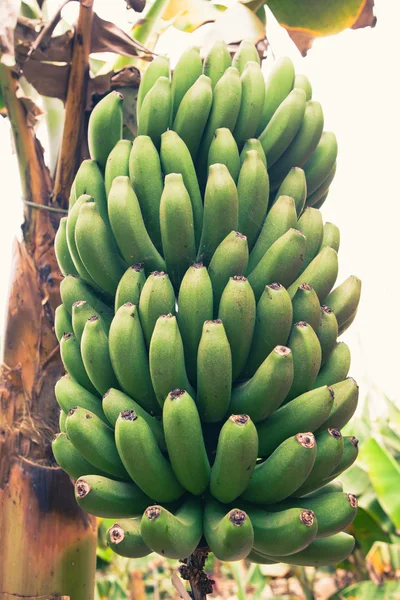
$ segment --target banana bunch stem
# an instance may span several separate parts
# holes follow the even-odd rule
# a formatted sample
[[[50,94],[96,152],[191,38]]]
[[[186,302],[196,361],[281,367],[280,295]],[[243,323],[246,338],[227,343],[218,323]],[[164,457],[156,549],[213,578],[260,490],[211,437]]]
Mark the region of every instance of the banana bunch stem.
[[[189,581],[191,588],[193,600],[203,600],[207,598],[207,595],[213,593],[213,582],[204,571],[204,567],[209,551],[208,547],[199,547],[186,559],[181,560],[183,566],[180,566],[179,571],[182,578]]]

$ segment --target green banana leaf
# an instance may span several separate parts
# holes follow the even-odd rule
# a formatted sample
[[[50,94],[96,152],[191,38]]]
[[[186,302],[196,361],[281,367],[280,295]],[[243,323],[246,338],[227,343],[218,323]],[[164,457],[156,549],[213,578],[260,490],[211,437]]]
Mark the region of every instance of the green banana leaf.
[[[345,492],[352,493],[358,497],[369,489],[371,488],[370,480],[366,471],[356,464],[348,469],[346,472],[341,473],[338,479],[342,484]]]
[[[357,543],[364,555],[368,554],[371,548],[376,541],[382,541],[388,543],[390,542],[390,536],[382,528],[379,522],[365,509],[359,506],[356,517],[349,529],[349,532],[356,537]]]
[[[330,596],[328,600],[394,600],[399,597],[400,591],[400,582],[386,581],[382,586],[369,581],[362,581],[364,582],[357,583],[343,589],[331,596]]]

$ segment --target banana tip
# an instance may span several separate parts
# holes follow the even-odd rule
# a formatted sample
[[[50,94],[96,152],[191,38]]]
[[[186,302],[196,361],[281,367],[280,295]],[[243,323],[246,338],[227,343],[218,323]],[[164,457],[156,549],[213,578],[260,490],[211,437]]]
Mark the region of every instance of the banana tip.
[[[300,515],[300,520],[305,526],[309,527],[313,525],[315,516],[313,511],[311,510],[301,510]]]
[[[122,542],[125,536],[125,535],[124,531],[120,525],[116,523],[110,528],[108,532],[109,534],[110,540],[113,544],[117,545]]]
[[[91,490],[91,486],[83,479],[79,479],[76,483],[75,488],[77,497],[81,499],[85,498],[90,492]]]
[[[238,415],[231,415],[229,418],[232,422],[240,426],[242,426],[249,422],[250,421],[250,417],[248,415],[244,414],[240,414]]]
[[[229,512],[229,519],[232,524],[237,527],[239,527],[243,525],[247,518],[247,514],[243,511],[238,509],[235,509]]]
[[[151,506],[146,509],[145,514],[146,518],[151,521],[157,519],[161,514],[161,507],[157,505],[153,506]]]
[[[309,449],[313,448],[316,444],[316,441],[314,436],[312,432],[308,432],[304,433],[298,433],[296,436],[297,442],[305,448]]]

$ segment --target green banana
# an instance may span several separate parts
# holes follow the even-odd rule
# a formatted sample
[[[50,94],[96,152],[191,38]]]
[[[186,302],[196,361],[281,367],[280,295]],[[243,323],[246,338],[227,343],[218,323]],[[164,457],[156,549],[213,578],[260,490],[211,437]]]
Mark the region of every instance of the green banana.
[[[245,558],[251,550],[254,540],[254,533],[252,523],[248,516],[244,511],[237,509],[233,509],[226,512],[227,507],[221,504],[210,496],[205,503],[203,527],[204,535],[207,543],[216,558],[223,561],[236,561]]]
[[[133,483],[118,481],[97,475],[87,475],[78,479],[75,484],[75,497],[78,504],[85,511],[96,516],[106,518],[114,518],[135,517],[140,516],[145,508],[152,501]]]
[[[160,159],[158,152],[149,136],[137,136],[133,143],[129,161],[129,172],[130,182],[138,200],[143,221],[147,232],[156,249],[160,252],[162,248],[161,239],[161,232],[159,214],[161,196],[163,189],[163,178]],[[137,215],[135,219],[138,219],[141,225],[141,219]],[[145,238],[144,230],[141,235]]]
[[[338,334],[338,326],[336,317],[333,311],[327,305],[322,305],[320,309],[320,322],[318,327],[315,331],[320,343],[322,355],[321,366],[325,365],[331,353],[335,347]]]
[[[130,477],[144,493],[154,500],[168,502],[176,500],[184,493],[184,489],[177,480],[170,464],[164,456],[148,423],[133,410],[125,410],[120,413],[115,425],[115,444],[122,462]]]
[[[177,388],[186,390],[190,396],[195,397],[195,393],[186,375],[184,352],[182,340],[177,322],[176,317],[170,314],[160,316],[157,320],[150,343],[149,354],[150,373],[154,391],[157,399],[161,407],[162,407],[167,396],[170,391]]]
[[[193,160],[195,160],[198,152],[204,130],[211,110],[213,99],[211,79],[205,75],[201,75],[193,84],[191,88],[186,93],[181,102],[173,123],[172,129],[177,133],[187,146]]]
[[[108,339],[101,322],[99,318],[95,316],[89,318],[86,323],[81,340],[81,344],[82,360],[88,376],[92,384],[99,394],[103,395],[110,387],[118,387],[118,383],[111,364],[109,349]]]
[[[361,280],[354,276],[350,276],[341,284],[325,297],[324,304],[328,305],[334,312],[338,321],[339,329],[354,314],[358,307],[361,291]]]
[[[256,428],[248,415],[244,414],[232,414],[223,426],[219,435],[215,461],[211,470],[210,485],[210,493],[222,503],[230,503],[241,495],[246,489],[252,477],[258,454],[258,437]]]
[[[66,333],[73,331],[71,316],[63,304],[61,304],[56,308],[54,318],[54,326],[56,337],[59,343],[61,339]]]
[[[169,278],[168,274],[162,271],[155,271],[148,276],[142,289],[139,301],[139,317],[147,347],[149,347],[151,339],[157,319],[162,315],[175,313],[175,295],[174,290]]]
[[[112,368],[122,389],[148,412],[152,414],[159,413],[159,407],[153,390],[150,376],[148,356],[137,307],[130,303],[125,303],[117,312],[111,324],[109,335],[109,352]]]
[[[76,338],[70,331],[69,333],[64,334],[60,341],[60,352],[62,361],[65,369],[71,376],[75,380],[83,387],[92,393],[96,393],[96,389],[91,382],[86,372],[82,358],[78,340]]]
[[[295,204],[292,197],[283,195],[275,202],[269,211],[253,248],[250,253],[248,268],[248,274],[254,270],[271,246],[290,229],[295,229],[297,225],[297,220]]]
[[[209,174],[206,187],[204,201],[204,215],[203,224],[198,253],[198,258],[208,264],[217,247],[230,232],[238,229],[238,193],[234,182],[227,168],[224,164],[214,164],[209,167]]]
[[[62,410],[60,410],[59,419],[59,428],[61,433],[66,433],[66,422],[67,414]]]
[[[273,283],[266,286],[257,304],[256,313],[256,319],[253,338],[248,359],[244,371],[245,376],[251,378],[263,362],[274,349],[278,345],[285,345],[288,339],[292,325],[292,316],[293,312],[291,300],[285,288],[279,283]]]
[[[72,275],[68,275],[61,281],[60,288],[60,294],[63,303],[68,312],[72,315],[72,307],[74,302],[81,300],[87,301],[102,317],[110,319],[112,318],[113,312],[112,308],[106,303],[86,284],[80,279]]]
[[[302,214],[298,221],[297,226],[298,230],[304,234],[306,238],[306,248],[303,262],[300,270],[300,274],[303,273],[312,260],[313,260],[320,250],[321,243],[323,238],[323,223],[322,216],[320,211],[311,207],[307,207]]]
[[[101,403],[101,399],[97,396],[90,392],[76,381],[68,373],[58,380],[55,386],[55,393],[57,401],[59,405],[65,413],[68,413],[71,408],[78,406],[89,411],[94,413],[98,417],[107,424],[108,422],[104,414]]]
[[[242,40],[238,48],[233,57],[232,62],[232,66],[238,69],[241,75],[249,62],[255,62],[260,66],[260,56],[255,46],[251,40]]]
[[[79,343],[80,343],[85,326],[88,319],[93,316],[97,316],[100,320],[107,335],[110,325],[110,321],[106,320],[85,301],[84,300],[75,302],[72,307],[72,323],[73,331]]]
[[[305,498],[315,498],[321,496],[325,494],[329,494],[337,492],[343,492],[343,483],[336,481],[326,484],[314,491],[302,497]]]
[[[130,302],[138,307],[142,289],[146,281],[145,271],[142,263],[136,263],[127,269],[120,280],[115,295],[115,313],[125,303]]]
[[[111,188],[108,198],[109,213],[111,226],[120,251],[122,255],[129,265],[138,262],[143,262],[144,267],[147,272],[154,270],[165,270],[165,261],[159,253],[153,243],[146,229],[143,219],[137,196],[132,188],[128,177],[121,176],[114,179]]]
[[[168,558],[175,559],[182,559],[188,557],[196,548],[202,536],[202,509],[200,499],[189,497],[182,504],[174,514],[173,514],[164,507],[157,505],[149,506],[145,511],[141,520],[141,535],[146,545],[154,551]]]
[[[311,206],[315,208],[320,209],[323,204],[324,203],[329,192],[330,187],[333,181],[336,174],[337,167],[336,162],[331,170],[329,174],[326,178],[321,184],[312,194],[308,195],[306,202],[308,206]]]
[[[198,348],[202,334],[203,327],[203,323],[213,317],[213,291],[212,282],[206,268],[200,263],[195,263],[189,268],[184,276],[179,289],[178,303],[179,309],[177,317],[179,329],[181,333],[184,348],[186,369],[190,381],[195,385],[196,383],[196,368]]]
[[[129,160],[132,147],[132,142],[129,140],[123,139],[118,141],[108,157],[105,169],[105,176],[104,178],[106,195],[108,196],[114,178],[118,176],[129,176]]]
[[[234,129],[233,134],[239,148],[243,147],[245,141],[255,136],[257,128],[259,124],[264,104],[265,94],[265,84],[259,61],[255,62],[249,61],[241,74],[242,96],[240,109]]]
[[[296,88],[303,89],[306,94],[306,99],[307,101],[311,100],[312,96],[312,87],[310,82],[306,75],[302,74],[299,74],[295,76],[294,84],[294,88]]]
[[[233,413],[247,413],[255,423],[263,420],[277,409],[285,399],[292,385],[294,374],[294,370],[292,354],[291,350],[283,346],[276,346],[259,367],[251,379],[248,380],[233,389],[229,411]]]
[[[165,56],[159,55],[152,60],[144,72],[139,87],[136,105],[137,117],[137,121],[139,121],[141,109],[145,98],[160,77],[170,78],[170,65],[169,58]]]
[[[283,195],[292,197],[295,203],[297,218],[301,215],[306,202],[307,192],[306,180],[304,171],[299,167],[294,166],[290,170],[282,182],[276,194],[274,203]]]
[[[274,413],[261,422],[257,424],[257,428],[259,439],[259,456],[268,456],[287,438],[294,435],[298,429],[307,429],[314,432],[322,425],[324,429],[328,428],[323,424],[328,418],[334,402],[334,394],[332,390],[326,386],[309,391],[281,407]]]
[[[186,145],[176,132],[171,130],[164,133],[161,138],[161,146],[160,155],[163,172],[167,175],[172,173],[181,174],[183,178],[183,182],[191,200],[193,213],[196,247],[198,246],[200,239],[203,223],[203,203],[196,173],[190,153]]]
[[[293,63],[288,57],[284,57],[275,62],[266,81],[265,99],[260,122],[256,134],[258,136],[262,133],[279,107],[293,89],[295,77],[295,72]]]
[[[337,482],[328,483],[333,480],[346,470],[354,463],[358,456],[358,439],[353,436],[344,436],[344,449],[343,454],[337,466],[334,470],[329,477],[324,480],[325,488],[328,485],[332,485]]]
[[[303,90],[297,89],[293,89],[279,106],[266,127],[259,136],[259,138],[266,156],[269,172],[272,167],[284,153],[294,139],[301,127],[306,108],[306,96]],[[289,168],[293,166],[301,166],[291,164]]]
[[[68,203],[68,206],[69,210],[72,208],[77,199],[76,190],[76,176],[71,186],[70,191]]]
[[[203,73],[211,79],[213,91],[218,82],[232,63],[229,51],[225,42],[221,40],[217,40],[212,46],[205,57],[203,65]]]
[[[300,231],[291,228],[275,241],[270,247],[249,275],[249,281],[252,287],[257,301],[260,297],[264,289],[265,285],[278,281],[287,288],[293,282],[301,266],[306,245],[306,238]],[[293,287],[292,285],[289,290]]]
[[[73,261],[68,247],[67,236],[67,216],[60,219],[59,226],[54,241],[54,248],[57,261],[63,276],[70,275],[78,276],[79,275]]]
[[[237,185],[238,199],[238,223],[240,232],[246,235],[250,252],[256,241],[267,213],[269,198],[269,180],[267,170],[257,152],[249,149],[240,171]]]
[[[352,417],[357,407],[358,402],[359,390],[357,383],[353,378],[346,378],[346,379],[331,386],[330,389],[333,390],[334,396],[334,401],[329,416],[323,423],[321,427],[322,429],[331,428],[342,429]]]
[[[107,530],[107,545],[118,555],[130,558],[138,558],[146,556],[152,552],[145,544],[140,532],[141,522],[141,518],[135,518],[133,519],[123,519],[113,525]]]
[[[312,286],[321,302],[324,299],[335,284],[338,272],[338,254],[333,248],[327,247],[322,249],[310,263],[300,276],[292,283],[287,290],[292,298],[300,285],[305,282]]]
[[[277,564],[277,561],[272,560],[272,556],[271,558],[267,558],[267,557],[257,552],[253,549],[248,555],[246,558],[249,561],[256,564],[263,564],[270,565]]]
[[[292,300],[293,310],[293,323],[304,321],[310,325],[316,333],[319,326],[321,318],[320,303],[317,295],[311,286],[306,283],[300,285]]]
[[[339,251],[340,243],[340,231],[338,227],[332,223],[326,222],[324,225],[322,242],[319,251],[328,246],[332,248],[337,252]]]
[[[232,366],[231,350],[222,320],[218,319],[214,321],[209,320],[205,321],[203,326],[197,354],[197,397],[196,402],[202,421],[209,423],[217,422],[222,420],[228,408],[231,396]]]
[[[211,143],[208,155],[207,167],[209,168],[211,164],[224,164],[227,168],[236,185],[238,179],[241,166],[240,162],[239,151],[232,133],[228,128],[220,128],[215,131],[215,134]]]
[[[232,231],[221,242],[216,249],[209,264],[208,271],[211,280],[214,299],[214,309],[217,313],[220,301],[223,291],[229,280],[229,278],[235,275],[244,275],[246,271],[249,257],[247,237],[236,231]]]
[[[339,333],[339,336],[343,334],[354,321],[357,314],[357,310],[355,310],[349,318],[345,322],[340,325],[338,335]]]
[[[191,46],[182,53],[173,71],[171,87],[172,103],[172,117],[171,121],[173,122],[177,113],[182,100],[187,92],[201,75],[203,67],[201,58],[200,57],[200,48],[195,46]]]
[[[317,449],[315,439],[311,432],[300,433],[288,438],[263,462],[257,465],[254,470],[252,478],[247,488],[241,497],[257,504],[267,505],[281,501],[293,494],[305,481],[311,471],[316,459]]]
[[[109,155],[116,144],[122,137],[123,115],[123,95],[116,91],[112,91],[96,104],[90,115],[88,126],[88,141],[89,151],[91,158],[97,161],[103,170]]]
[[[138,125],[138,135],[146,135],[150,137],[155,146],[159,151],[161,140],[161,135],[168,129],[170,121],[172,101],[171,100],[171,86],[169,78],[164,76],[160,76],[146,95],[140,109]]]
[[[256,304],[252,288],[248,280],[242,276],[231,277],[222,294],[218,312],[218,318],[222,320],[228,340],[230,345],[232,357],[232,379],[235,380],[242,372],[248,358],[254,330],[256,314]]]
[[[336,162],[338,151],[337,139],[334,133],[325,131],[322,134],[319,142],[315,150],[310,157],[304,164],[304,168],[307,184],[307,195],[310,196],[316,191],[329,175]]]
[[[109,223],[108,217],[107,198],[104,179],[103,175],[98,163],[94,160],[84,160],[81,164],[75,177],[76,189],[76,199],[79,199],[83,195],[88,195],[95,199],[101,216],[105,223]]]
[[[265,154],[260,141],[256,138],[252,138],[247,140],[246,140],[241,151],[240,156],[240,167],[241,167],[246,157],[247,152],[250,150],[255,150],[259,156],[263,163],[267,169],[267,164]]]
[[[339,342],[338,341],[331,352],[329,357],[324,365],[319,372],[314,384],[314,387],[319,387],[323,385],[328,385],[330,386],[343,380],[347,377],[350,367],[351,361],[350,348],[343,342]]]
[[[287,401],[291,400],[311,389],[317,377],[320,368],[322,353],[318,338],[312,327],[304,321],[300,321],[293,326],[288,342],[288,346],[292,351],[294,367],[294,375],[293,382],[287,397]]]
[[[79,453],[65,433],[58,433],[52,441],[52,451],[58,465],[71,477],[75,479],[87,474],[98,475],[105,475],[105,473],[94,466],[84,458]]]
[[[120,479],[129,479],[128,475],[122,463],[117,451],[114,440],[114,431],[108,426],[93,413],[81,407],[75,407],[70,410],[66,421],[67,435],[76,449],[85,459],[103,472]]]
[[[189,266],[195,261],[196,253],[195,236],[192,205],[189,194],[185,187],[182,174],[166,174],[163,193],[161,197],[160,212],[161,233],[163,250],[167,269],[171,280],[176,290],[178,290],[182,279]]]
[[[165,400],[163,407],[163,421],[165,438],[170,462],[174,473],[180,484],[193,495],[200,495],[204,492],[208,485],[210,474],[210,467],[204,442],[200,418],[194,400],[185,390],[175,389],[170,392]]]

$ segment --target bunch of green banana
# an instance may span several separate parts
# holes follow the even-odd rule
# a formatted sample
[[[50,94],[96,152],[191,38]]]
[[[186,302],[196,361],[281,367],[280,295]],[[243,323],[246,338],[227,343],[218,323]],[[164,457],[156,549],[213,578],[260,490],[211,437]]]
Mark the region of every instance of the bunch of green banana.
[[[96,516],[119,519],[108,531],[109,546],[122,556],[139,557],[154,551],[171,558],[186,558],[204,537],[211,551],[221,560],[247,559],[258,563],[285,562],[302,565],[335,564],[350,554],[355,540],[343,531],[355,517],[357,501],[334,481],[357,457],[358,441],[340,433],[357,408],[358,386],[350,376],[350,349],[338,338],[356,318],[362,283],[354,276],[335,287],[338,271],[339,229],[333,223],[324,223],[320,211],[336,168],[337,147],[335,135],[323,130],[323,114],[306,77],[296,76],[290,59],[279,60],[264,83],[258,53],[252,44],[244,41],[232,59],[224,42],[216,42],[202,62],[198,47],[186,50],[171,76],[168,58],[156,57],[143,76],[137,101],[138,135],[133,142],[122,139],[122,97],[112,92],[99,102],[90,117],[88,134],[91,159],[83,162],[75,178],[68,216],[60,223],[55,250],[64,279],[54,325],[66,374],[56,385],[61,431],[52,444],[56,461],[74,480],[78,505]]]

